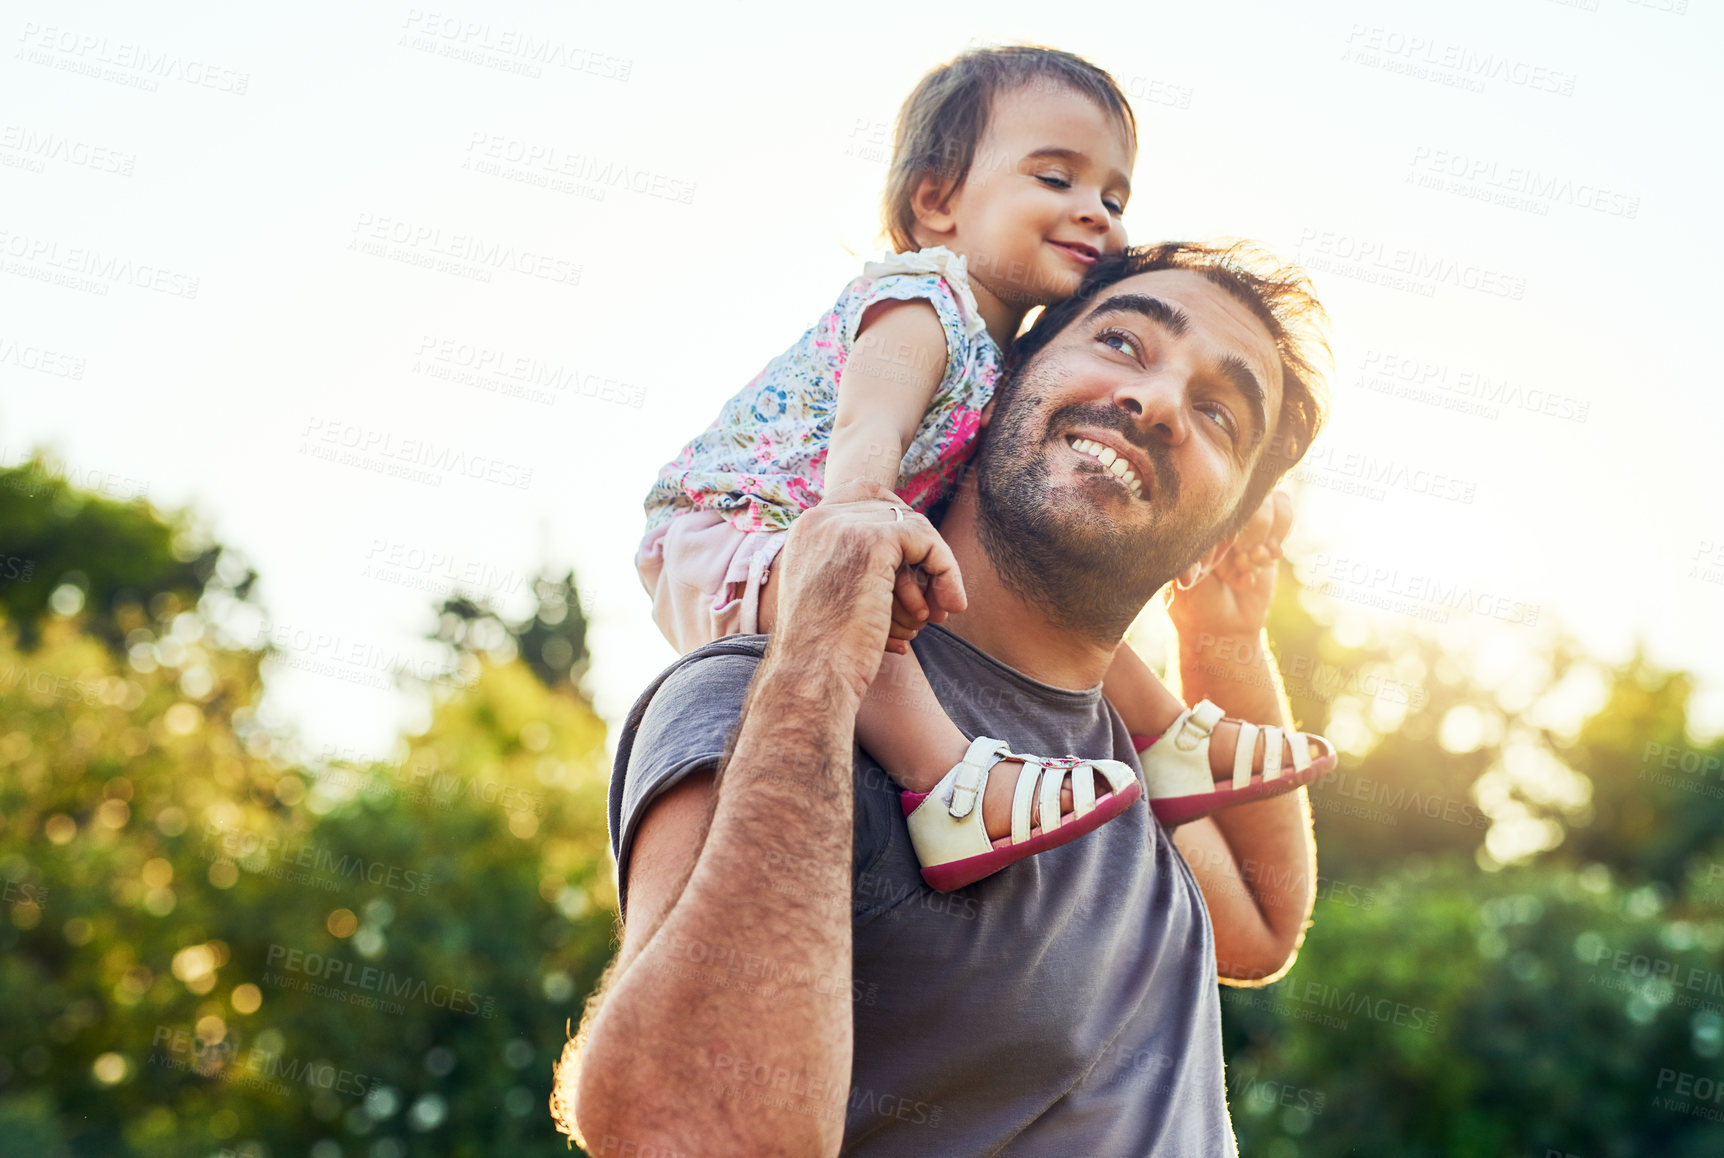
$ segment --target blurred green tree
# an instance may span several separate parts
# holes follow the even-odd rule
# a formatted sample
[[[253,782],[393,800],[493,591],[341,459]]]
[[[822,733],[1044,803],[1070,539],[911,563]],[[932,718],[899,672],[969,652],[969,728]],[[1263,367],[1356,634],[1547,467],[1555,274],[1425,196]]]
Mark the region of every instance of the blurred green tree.
[[[0,1155],[279,1155],[568,1153],[549,1121],[550,1070],[572,1016],[610,955],[615,905],[604,830],[605,727],[567,679],[554,688],[524,663],[475,656],[470,680],[437,696],[428,730],[405,740],[400,761],[310,768],[292,765],[293,738],[269,732],[256,718],[263,652],[224,647],[196,604],[211,592],[198,573],[134,567],[120,584],[95,554],[77,552],[82,513],[100,510],[113,542],[143,543],[164,561],[177,523],[140,504],[69,503],[61,486],[3,493],[74,513],[38,519],[39,576],[81,570],[88,597],[76,606],[35,605],[30,647],[6,610],[0,630]]]
[[[55,593],[67,587],[77,594],[62,593],[63,609],[82,608],[84,629],[117,652],[124,649],[126,634],[151,608],[158,617],[165,600],[176,596],[183,606],[193,606],[216,577],[221,547],[205,544],[194,521],[184,512],[162,517],[141,498],[121,502],[70,485],[40,448],[25,462],[0,469],[0,528],[4,528],[4,542],[0,544],[0,608],[25,650],[33,649]],[[257,573],[242,566],[224,586],[228,594],[241,601],[250,600]]]

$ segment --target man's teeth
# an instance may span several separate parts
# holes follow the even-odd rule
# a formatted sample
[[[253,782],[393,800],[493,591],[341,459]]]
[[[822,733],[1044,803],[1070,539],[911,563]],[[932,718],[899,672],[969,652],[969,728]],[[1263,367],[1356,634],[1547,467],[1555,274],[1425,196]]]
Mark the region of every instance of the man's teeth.
[[[1074,449],[1094,457],[1113,474],[1121,479],[1135,497],[1142,498],[1142,485],[1126,460],[1109,447],[1088,439],[1074,438],[1069,441]]]

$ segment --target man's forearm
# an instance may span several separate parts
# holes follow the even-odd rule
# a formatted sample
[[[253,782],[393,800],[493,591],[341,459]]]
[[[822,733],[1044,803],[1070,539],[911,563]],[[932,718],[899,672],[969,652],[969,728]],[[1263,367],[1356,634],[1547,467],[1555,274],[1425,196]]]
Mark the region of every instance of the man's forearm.
[[[1261,927],[1251,927],[1250,915],[1234,930],[1217,929],[1217,952],[1223,975],[1248,981],[1277,971],[1298,946],[1311,913],[1315,895],[1315,850],[1307,793],[1303,789],[1267,800],[1225,809],[1210,816],[1237,868],[1237,888],[1247,893]],[[1208,697],[1229,715],[1259,724],[1288,726],[1289,716],[1278,673],[1271,661],[1265,633],[1253,638],[1224,638],[1203,634],[1179,639],[1179,658],[1182,698],[1189,702]]]
[[[854,711],[832,706],[847,699],[816,669],[769,653],[752,688],[733,750],[720,776],[709,832],[680,895],[638,952],[624,961],[586,1046],[581,1082],[581,1118],[588,1145],[604,1153],[602,1132],[616,1139],[618,1152],[696,1152],[766,1154],[837,1153],[847,1100],[852,1044],[850,905],[854,795],[850,760]]]

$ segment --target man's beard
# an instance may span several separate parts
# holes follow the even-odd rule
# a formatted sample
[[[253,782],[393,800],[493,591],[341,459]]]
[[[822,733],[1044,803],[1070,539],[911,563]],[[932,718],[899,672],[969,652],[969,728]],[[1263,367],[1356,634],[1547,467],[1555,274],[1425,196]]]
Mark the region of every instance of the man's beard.
[[[1019,597],[1043,609],[1053,624],[1108,644],[1116,643],[1155,593],[1199,559],[1218,539],[1232,512],[1207,520],[1199,513],[1178,514],[1180,485],[1166,446],[1147,439],[1118,407],[1108,403],[1073,404],[1042,418],[1038,388],[1052,383],[1032,365],[996,393],[995,417],[982,439],[976,462],[979,540],[1005,585]],[[1051,433],[1080,425],[1114,432],[1144,454],[1154,472],[1148,504],[1133,498],[1120,514],[1146,504],[1157,517],[1148,526],[1127,527],[1111,513],[1073,494],[1060,504],[1050,483],[1050,456],[1064,440],[1043,441]]]

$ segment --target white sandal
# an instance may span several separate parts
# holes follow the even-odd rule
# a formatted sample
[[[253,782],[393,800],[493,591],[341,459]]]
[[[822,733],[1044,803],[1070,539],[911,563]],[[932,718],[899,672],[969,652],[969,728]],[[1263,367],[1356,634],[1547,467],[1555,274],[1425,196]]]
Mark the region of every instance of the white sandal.
[[[1112,760],[1086,760],[1075,757],[1045,758],[1012,752],[1006,742],[980,736],[972,742],[965,756],[929,793],[902,792],[902,805],[924,880],[937,891],[951,891],[981,879],[1014,862],[1075,840],[1128,809],[1142,793],[1142,786],[1128,764]],[[991,768],[1002,758],[1022,761],[1014,793],[1011,834],[995,842],[988,839],[981,806]],[[1031,807],[1039,792],[1040,817],[1059,816],[1053,827],[1031,827]],[[1061,789],[1068,772],[1072,782],[1073,810],[1061,817]],[[1099,798],[1095,794],[1094,773],[1101,772],[1110,789]]]
[[[1182,713],[1162,736],[1148,740],[1139,750],[1152,811],[1164,827],[1171,828],[1227,807],[1284,794],[1309,783],[1335,767],[1337,759],[1334,748],[1324,736],[1239,721],[1239,735],[1231,784],[1217,784],[1209,764],[1211,731],[1226,718],[1221,708],[1206,699]],[[1264,735],[1264,772],[1252,771],[1259,730]],[[1291,749],[1291,766],[1281,764],[1284,737]],[[1309,751],[1312,740],[1320,745],[1324,754],[1314,759]]]

